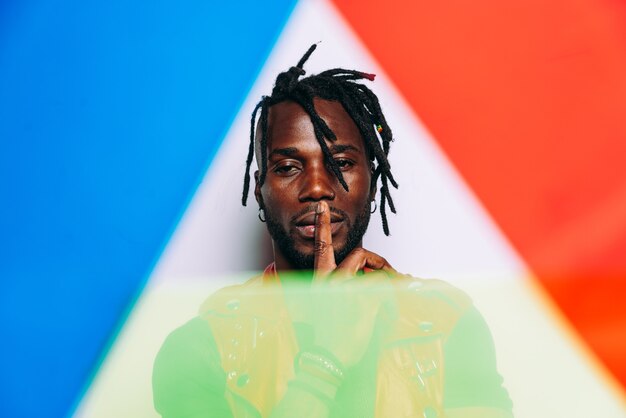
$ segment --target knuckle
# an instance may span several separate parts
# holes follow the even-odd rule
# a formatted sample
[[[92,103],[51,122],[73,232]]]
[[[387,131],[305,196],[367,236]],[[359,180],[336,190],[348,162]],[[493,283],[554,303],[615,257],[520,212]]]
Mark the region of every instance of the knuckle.
[[[326,241],[322,240],[320,240],[315,242],[315,246],[314,250],[317,254],[322,255],[323,255],[328,251],[329,245]]]

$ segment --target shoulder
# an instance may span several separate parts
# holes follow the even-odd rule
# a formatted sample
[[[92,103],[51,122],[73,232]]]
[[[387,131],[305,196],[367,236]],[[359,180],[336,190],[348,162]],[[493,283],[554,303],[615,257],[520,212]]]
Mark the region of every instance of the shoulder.
[[[172,377],[172,375],[186,375],[189,377],[195,374],[201,374],[203,371],[199,365],[203,364],[208,367],[216,360],[215,345],[211,331],[207,323],[200,318],[196,317],[173,331],[167,336],[156,357],[153,372],[153,382],[159,383]]]
[[[224,391],[225,381],[225,375],[220,365],[219,355],[208,324],[200,318],[194,318],[169,334],[162,345],[155,359],[152,376],[153,398],[155,409],[165,417],[182,416],[201,416],[207,408],[207,400],[216,399],[210,403],[216,408],[225,409],[220,398]]]
[[[207,327],[205,322],[196,317],[195,317],[173,331],[165,338],[164,347],[183,345],[188,345],[189,341],[208,340],[210,336],[210,329]]]
[[[248,280],[242,284],[227,286],[215,292],[204,301],[199,310],[199,315],[203,317],[208,314],[228,315],[228,314],[239,310],[241,306],[248,306],[248,303],[242,303],[259,294],[260,289],[263,287],[263,275],[258,275]]]

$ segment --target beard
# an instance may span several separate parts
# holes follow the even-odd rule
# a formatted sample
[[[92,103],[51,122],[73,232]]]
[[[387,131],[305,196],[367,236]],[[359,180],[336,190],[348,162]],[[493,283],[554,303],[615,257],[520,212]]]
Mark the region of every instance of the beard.
[[[293,267],[297,269],[308,270],[313,270],[315,257],[314,251],[309,254],[298,251],[295,246],[295,240],[281,224],[276,219],[268,208],[265,207],[266,222],[269,233],[275,243]],[[330,206],[330,211],[342,216],[347,225],[348,230],[346,242],[343,246],[339,248],[333,244],[336,265],[339,265],[351,251],[355,249],[359,244],[367,229],[370,218],[370,202],[368,201],[355,219],[353,225],[345,212]],[[314,207],[302,212],[303,213],[316,210]]]

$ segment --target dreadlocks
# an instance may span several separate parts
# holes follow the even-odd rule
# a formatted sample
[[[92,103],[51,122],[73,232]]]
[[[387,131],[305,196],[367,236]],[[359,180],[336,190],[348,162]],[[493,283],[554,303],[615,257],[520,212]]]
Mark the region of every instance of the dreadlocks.
[[[364,140],[371,160],[376,160],[377,164],[372,180],[372,188],[376,184],[379,176],[381,180],[381,189],[380,210],[384,233],[389,236],[389,229],[386,214],[386,204],[393,213],[397,213],[389,189],[389,183],[398,189],[398,185],[391,174],[391,168],[387,158],[390,143],[393,139],[392,132],[382,112],[377,96],[366,86],[355,81],[365,79],[373,81],[376,75],[338,68],[325,71],[319,74],[300,79],[305,73],[303,66],[318,45],[313,44],[295,66],[278,75],[271,96],[263,96],[252,112],[250,135],[250,142],[245,171],[242,204],[246,206],[250,183],[250,168],[254,154],[255,129],[257,114],[260,108],[260,146],[261,154],[259,184],[264,184],[267,171],[267,133],[269,108],[277,103],[288,100],[298,103],[309,115],[313,125],[315,136],[320,146],[327,164],[345,190],[349,190],[337,162],[333,159],[325,140],[336,141],[336,136],[316,111],[313,101],[314,97],[329,100],[339,101],[357,126]]]

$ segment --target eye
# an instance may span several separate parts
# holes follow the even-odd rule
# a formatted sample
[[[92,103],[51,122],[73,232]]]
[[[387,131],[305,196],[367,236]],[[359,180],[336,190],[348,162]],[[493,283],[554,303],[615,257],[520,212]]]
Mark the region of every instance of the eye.
[[[284,164],[277,167],[273,170],[276,174],[284,176],[289,176],[295,174],[296,174],[299,169],[296,165],[290,164]]]
[[[343,171],[347,170],[354,166],[354,162],[348,159],[342,158],[336,158],[335,161],[340,169]]]

